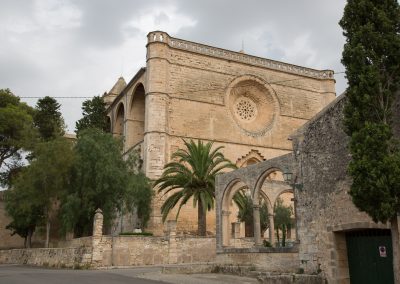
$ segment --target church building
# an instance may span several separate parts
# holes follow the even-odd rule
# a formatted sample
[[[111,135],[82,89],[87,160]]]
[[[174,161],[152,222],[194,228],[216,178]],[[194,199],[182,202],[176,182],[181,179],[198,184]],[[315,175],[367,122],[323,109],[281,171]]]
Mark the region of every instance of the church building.
[[[239,167],[243,167],[292,152],[292,143],[287,138],[335,98],[335,87],[334,72],[330,70],[317,70],[219,48],[175,38],[162,31],[155,31],[148,34],[146,66],[140,69],[128,83],[121,77],[104,97],[106,101],[113,134],[123,137],[124,145],[123,150],[125,155],[137,150],[143,163],[142,168],[147,177],[155,181],[162,174],[164,165],[169,162],[172,154],[183,145],[183,140],[191,139],[207,141],[213,141],[215,146],[224,146],[223,150],[224,155]],[[189,203],[181,210],[177,225],[178,231],[192,232],[197,230],[197,210]],[[163,234],[163,225],[160,210],[164,198],[156,194],[154,198],[153,210],[148,229],[156,235]],[[209,212],[207,219],[207,231],[215,233],[215,212]],[[170,218],[176,218],[172,211]]]

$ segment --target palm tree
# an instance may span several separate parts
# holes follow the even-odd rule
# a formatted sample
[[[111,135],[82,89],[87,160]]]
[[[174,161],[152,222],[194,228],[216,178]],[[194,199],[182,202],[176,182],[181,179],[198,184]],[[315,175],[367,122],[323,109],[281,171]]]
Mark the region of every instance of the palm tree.
[[[188,141],[183,141],[187,149],[180,149],[172,154],[172,162],[165,165],[163,174],[154,184],[159,186],[158,192],[165,195],[171,193],[162,205],[161,210],[164,222],[170,211],[179,203],[176,217],[177,219],[182,206],[186,204],[190,198],[193,198],[193,206],[198,208],[198,234],[202,236],[206,236],[206,212],[213,209],[215,196],[215,178],[218,173],[227,168],[235,169],[237,167],[226,159],[220,151],[224,147],[220,146],[212,150],[213,143],[209,142],[205,144],[199,139],[196,144],[193,140]]]

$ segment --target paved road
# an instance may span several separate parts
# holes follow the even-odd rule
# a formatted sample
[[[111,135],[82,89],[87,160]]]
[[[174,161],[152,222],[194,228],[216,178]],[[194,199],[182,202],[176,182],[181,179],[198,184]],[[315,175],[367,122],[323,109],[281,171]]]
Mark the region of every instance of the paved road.
[[[146,284],[165,283],[165,282],[143,279],[136,277],[141,271],[137,271],[131,273],[127,270],[119,274],[120,270],[78,270],[56,269],[48,269],[26,266],[22,266],[0,265],[0,284],[50,284],[54,283],[61,284],[108,284],[112,283],[119,284],[131,283],[140,284]]]
[[[129,283],[140,284],[171,283],[181,283],[200,284],[204,283],[215,284],[221,283],[238,284],[242,283],[247,284],[258,283],[256,279],[228,275],[216,274],[162,274],[159,267],[134,268],[130,269],[89,270],[48,269],[28,266],[6,265],[0,265],[0,284],[50,284],[54,283],[59,284],[112,284],[110,283],[121,284]]]

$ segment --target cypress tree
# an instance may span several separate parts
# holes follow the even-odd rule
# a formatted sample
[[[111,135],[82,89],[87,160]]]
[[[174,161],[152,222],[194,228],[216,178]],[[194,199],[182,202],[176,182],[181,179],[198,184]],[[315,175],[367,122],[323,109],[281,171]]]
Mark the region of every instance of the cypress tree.
[[[350,192],[354,204],[361,210],[370,215],[375,222],[384,222],[391,221],[394,253],[395,276],[399,281],[397,259],[399,254],[398,247],[397,217],[400,207],[400,155],[398,144],[393,136],[392,121],[393,102],[399,92],[400,82],[400,10],[397,0],[348,0],[343,17],[340,22],[346,41],[343,52],[342,62],[346,68],[346,74],[348,81],[348,87],[346,91],[347,101],[344,120],[346,133],[350,136],[350,150],[352,157],[349,167],[349,172],[353,180]]]

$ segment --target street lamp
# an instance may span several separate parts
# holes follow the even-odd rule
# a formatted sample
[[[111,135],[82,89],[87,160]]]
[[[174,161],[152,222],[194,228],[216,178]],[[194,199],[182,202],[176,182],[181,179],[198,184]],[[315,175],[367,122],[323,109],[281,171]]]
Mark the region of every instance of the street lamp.
[[[285,182],[290,183],[291,183],[293,175],[293,174],[286,166],[283,172],[283,177]]]
[[[283,170],[283,175],[284,181],[290,184],[293,188],[294,189],[302,190],[303,188],[303,184],[299,183],[296,182],[297,178],[297,175],[294,181],[292,181],[293,179],[293,173],[288,169],[290,168],[286,167]]]

